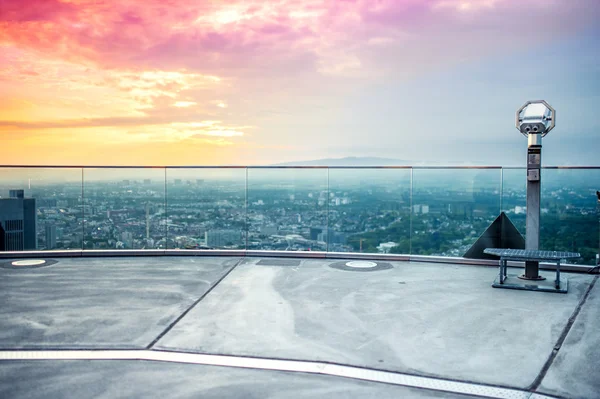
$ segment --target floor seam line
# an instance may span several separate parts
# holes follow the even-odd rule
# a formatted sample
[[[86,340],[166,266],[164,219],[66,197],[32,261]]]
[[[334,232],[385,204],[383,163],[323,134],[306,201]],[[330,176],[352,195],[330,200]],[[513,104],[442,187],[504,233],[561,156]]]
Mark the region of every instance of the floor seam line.
[[[579,303],[569,318],[567,323],[563,329],[548,358],[542,367],[540,371],[534,380],[527,389],[533,393],[538,389],[553,363],[577,318],[581,310],[586,302],[600,275],[599,276],[595,276]]]
[[[225,273],[213,284],[209,287],[207,291],[204,293],[195,301],[182,313],[148,345],[144,348],[147,350],[151,350],[157,342],[161,339],[167,334],[199,303],[216,287],[235,269],[244,261],[244,257],[240,257],[240,259]]]

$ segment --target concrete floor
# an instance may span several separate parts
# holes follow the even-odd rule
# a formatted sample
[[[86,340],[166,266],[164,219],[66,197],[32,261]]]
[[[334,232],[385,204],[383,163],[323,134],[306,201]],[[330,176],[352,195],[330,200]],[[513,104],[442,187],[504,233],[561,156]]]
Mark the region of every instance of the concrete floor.
[[[590,281],[591,276],[575,275],[569,277],[570,293],[566,295],[496,289],[490,287],[497,269],[489,268],[417,263],[395,263],[393,269],[370,272],[342,271],[328,267],[328,262],[305,259],[299,267],[258,266],[251,260],[239,266],[168,334],[158,342],[157,348],[197,352],[325,361],[446,378],[525,388],[534,381]]]
[[[540,391],[555,395],[567,397],[600,398],[600,283],[596,283],[558,354],[541,385]]]
[[[88,259],[66,258],[51,266],[32,269],[0,269],[0,349],[48,348],[144,348],[159,334],[238,262],[239,258],[147,257],[142,259],[132,257],[128,258],[92,258]]]
[[[560,294],[494,289],[490,287],[498,271],[494,268],[441,264],[390,262],[393,268],[374,271],[348,271],[329,267],[335,260],[302,259],[294,266],[287,260],[270,259],[269,265],[258,265],[259,259],[219,257],[60,258],[57,264],[40,269],[0,269],[0,345],[1,349],[58,348],[145,348],[158,337],[162,337],[152,349],[328,362],[528,390],[538,376],[577,306],[595,277],[583,274],[563,274],[569,281],[569,294]],[[86,396],[86,388],[95,396],[149,396],[201,397],[300,397],[317,396],[349,397],[349,391],[368,397],[439,397],[440,392],[405,388],[320,375],[140,361],[43,361],[0,361],[0,397],[45,397]],[[600,284],[595,285],[537,392],[564,397],[599,398],[600,382],[595,373],[599,366]],[[42,377],[52,389],[41,393],[24,383],[14,383]],[[170,325],[186,311],[190,310],[171,329]],[[152,376],[165,374],[164,382]],[[214,285],[206,297],[193,306]]]
[[[446,398],[451,399],[468,398],[469,396],[454,394],[327,376],[285,372],[219,367],[201,365],[167,364],[143,361],[61,361],[15,361],[0,363],[0,397],[5,398],[47,399],[52,398],[128,398],[257,398],[322,398],[358,399],[371,398],[375,399],[418,398]]]

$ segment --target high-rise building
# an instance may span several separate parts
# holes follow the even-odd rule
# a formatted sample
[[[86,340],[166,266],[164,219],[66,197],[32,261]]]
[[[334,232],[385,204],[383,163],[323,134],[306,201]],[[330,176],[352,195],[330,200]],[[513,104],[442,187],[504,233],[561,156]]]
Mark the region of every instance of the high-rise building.
[[[36,227],[37,223],[36,199],[32,198],[24,198],[24,190],[9,190],[9,198],[0,199],[0,251],[9,251],[32,250],[37,249]]]
[[[47,223],[45,226],[46,250],[50,250],[56,248],[56,239],[57,235],[56,230],[56,226],[52,224]]]
[[[125,231],[121,233],[121,240],[125,246],[125,247],[129,249],[133,248],[133,235],[132,233],[128,231]]]
[[[310,239],[315,241],[319,239],[318,235],[322,233],[323,229],[323,227],[310,227]]]
[[[150,220],[149,216],[150,212],[150,204],[148,203],[147,202],[145,206],[146,216],[146,220],[145,218],[146,224],[146,239],[149,239],[150,237]]]
[[[260,233],[267,236],[276,235],[278,232],[278,226],[274,225],[262,225],[260,229]]]
[[[317,241],[327,242],[330,244],[346,244],[347,240],[347,234],[335,231],[331,229],[325,228],[317,236]]]
[[[238,245],[242,243],[242,232],[238,230],[224,230],[219,229],[217,230],[210,230],[205,233],[205,242],[207,246],[212,247],[222,247],[227,246]]]

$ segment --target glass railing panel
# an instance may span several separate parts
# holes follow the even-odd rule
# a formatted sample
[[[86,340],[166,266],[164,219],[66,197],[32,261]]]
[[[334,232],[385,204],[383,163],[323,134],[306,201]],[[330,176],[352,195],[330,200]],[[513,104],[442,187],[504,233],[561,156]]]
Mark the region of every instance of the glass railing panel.
[[[327,233],[324,229],[327,225],[327,208],[333,199],[328,191],[327,169],[321,168],[284,168],[280,169],[260,168],[248,168],[248,250],[327,251]]]
[[[524,238],[526,231],[526,168],[503,168],[502,195],[502,210],[507,216]]]
[[[246,241],[246,168],[168,168],[167,173],[167,247],[181,249],[245,249]]]
[[[82,201],[82,173],[80,168],[0,168],[0,250],[52,250],[81,249],[83,236]]]
[[[596,169],[543,169],[541,175],[540,234],[540,249],[568,251],[581,253],[582,257],[577,263],[589,265],[595,264],[599,248],[599,212],[596,191],[600,189],[600,168]]]
[[[84,204],[85,208],[84,233],[84,249],[164,249],[166,245],[165,172],[164,168],[84,168]]]
[[[329,172],[329,180],[330,194],[328,216],[329,251],[336,252],[396,253],[405,254],[410,253],[410,218],[411,200],[410,195],[411,169],[391,169],[376,168],[372,169],[352,168],[345,169],[331,168]],[[311,230],[314,239],[315,231]]]
[[[414,168],[413,173],[413,189],[411,246],[413,254],[447,256],[462,256],[484,232],[500,213],[501,185],[501,173],[499,168],[487,169],[454,169],[450,168],[430,169]]]

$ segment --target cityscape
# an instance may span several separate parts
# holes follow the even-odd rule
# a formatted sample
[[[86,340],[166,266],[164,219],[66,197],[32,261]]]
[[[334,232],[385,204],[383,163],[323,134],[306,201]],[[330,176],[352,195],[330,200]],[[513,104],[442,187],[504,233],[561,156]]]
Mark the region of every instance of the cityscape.
[[[195,172],[188,170],[174,173],[165,180],[164,171],[148,170],[141,175],[122,173],[117,177],[110,171],[97,170],[97,177],[78,181],[61,181],[54,178],[17,180],[0,184],[0,233],[3,237],[0,250],[119,249],[230,249],[388,253],[452,256],[462,256],[503,210],[521,233],[525,234],[525,182],[523,169],[506,169],[500,179],[496,170],[417,169],[413,171],[411,188],[411,171],[402,169],[371,170],[367,169],[248,169],[248,184],[245,169]],[[581,252],[583,264],[595,264],[598,251],[598,212],[594,186],[599,172],[594,170],[549,171],[542,191],[540,248]]]

